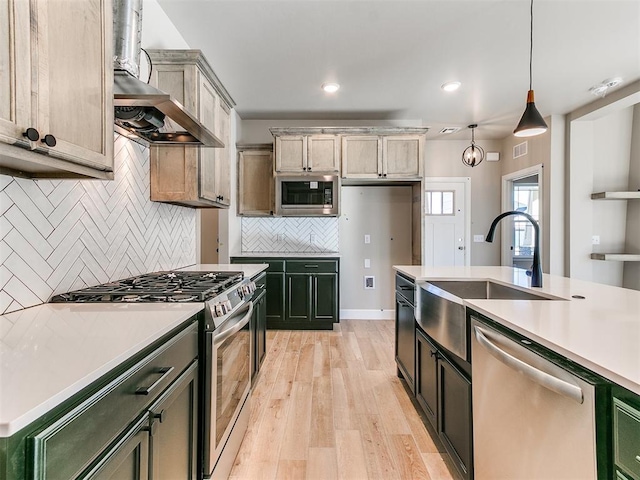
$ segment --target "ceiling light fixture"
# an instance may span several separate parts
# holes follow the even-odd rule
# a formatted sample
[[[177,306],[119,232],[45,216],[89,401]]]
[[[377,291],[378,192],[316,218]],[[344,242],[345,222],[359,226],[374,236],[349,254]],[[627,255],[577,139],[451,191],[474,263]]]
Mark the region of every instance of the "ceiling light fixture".
[[[472,136],[471,145],[464,150],[462,156],[462,161],[464,165],[472,167],[479,165],[484,159],[485,153],[482,147],[475,144],[474,131],[478,124],[472,124],[467,127],[470,128],[472,132]]]
[[[614,77],[616,78],[612,78],[604,80],[600,83],[593,86],[589,89],[589,92],[596,96],[604,98],[610,89],[616,87],[622,83],[622,78],[618,77]]]
[[[525,110],[513,134],[518,137],[525,137],[538,135],[543,133],[549,128],[536,107],[534,101],[534,92],[532,88],[532,63],[533,41],[533,0],[531,0],[530,13],[530,52],[529,59],[529,88],[527,96],[527,101]]]
[[[339,90],[340,86],[339,84],[335,83],[324,83],[323,85],[322,83],[322,88],[325,92],[330,93],[334,93]]]
[[[448,92],[452,92],[456,90],[461,86],[461,82],[457,81],[452,81],[454,82],[448,82],[443,84],[441,87],[444,91]]]

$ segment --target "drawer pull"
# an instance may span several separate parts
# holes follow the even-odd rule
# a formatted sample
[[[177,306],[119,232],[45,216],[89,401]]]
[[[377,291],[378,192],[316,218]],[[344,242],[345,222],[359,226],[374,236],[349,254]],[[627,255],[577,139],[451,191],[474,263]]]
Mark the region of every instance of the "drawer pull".
[[[414,287],[404,286],[399,286],[400,290],[405,291],[412,290],[410,291],[414,290]]]
[[[135,394],[140,395],[147,395],[159,385],[165,378],[171,374],[175,367],[160,367],[156,373],[161,374],[161,375],[154,383],[147,387],[139,387],[135,392]]]
[[[316,264],[305,264],[304,267],[307,268],[318,268],[318,265]]]

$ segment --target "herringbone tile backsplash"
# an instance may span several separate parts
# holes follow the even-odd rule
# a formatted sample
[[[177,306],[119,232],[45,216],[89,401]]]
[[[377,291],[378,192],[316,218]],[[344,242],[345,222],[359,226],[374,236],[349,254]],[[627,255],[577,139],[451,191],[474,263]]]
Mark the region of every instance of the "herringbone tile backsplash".
[[[247,218],[243,217],[241,229],[242,233],[242,253],[249,253],[275,252],[282,253],[326,253],[339,251],[339,225],[337,217]]]
[[[0,175],[0,314],[47,302],[52,295],[148,272],[172,269],[196,263],[195,214],[193,209],[149,201],[149,150],[116,134],[114,153],[115,157],[115,179],[111,181],[85,180],[30,180]]]

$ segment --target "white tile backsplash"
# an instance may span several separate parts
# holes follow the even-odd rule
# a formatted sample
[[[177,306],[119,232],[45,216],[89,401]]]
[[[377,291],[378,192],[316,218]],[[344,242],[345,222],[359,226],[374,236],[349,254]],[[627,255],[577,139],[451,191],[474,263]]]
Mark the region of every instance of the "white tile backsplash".
[[[242,253],[265,253],[269,252],[288,253],[337,253],[339,249],[339,225],[337,217],[289,217],[267,218],[256,218],[242,217]]]
[[[43,303],[56,294],[148,272],[172,269],[196,263],[195,221],[197,212],[193,209],[149,201],[149,153],[147,149],[116,134],[115,139],[115,179],[111,181],[85,180],[31,180],[0,175],[0,314]]]

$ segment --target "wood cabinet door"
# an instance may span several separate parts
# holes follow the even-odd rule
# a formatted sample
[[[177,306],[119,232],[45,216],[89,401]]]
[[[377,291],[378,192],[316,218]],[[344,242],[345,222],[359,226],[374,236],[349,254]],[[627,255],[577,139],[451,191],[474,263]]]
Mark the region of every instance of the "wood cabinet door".
[[[150,439],[147,415],[133,426],[129,432],[124,435],[123,440],[116,445],[113,450],[109,451],[91,470],[76,477],[82,480],[146,480],[150,479],[149,464],[149,451]],[[55,472],[46,472],[53,478],[57,478]]]
[[[31,45],[32,53],[33,91],[37,93],[35,106],[37,128],[42,140],[47,135],[52,135],[56,144],[50,147],[39,141],[37,150],[47,155],[101,170],[113,170],[113,113],[113,81],[112,2],[108,0],[55,2],[46,0],[35,0],[31,2],[33,16]]]
[[[415,390],[416,398],[434,428],[437,429],[437,408],[438,404],[437,399],[438,392],[437,383],[437,366],[438,350],[427,338],[420,330],[416,329],[416,369]]]
[[[307,161],[307,171],[322,173],[332,173],[339,172],[340,168],[340,137],[336,135],[312,135],[307,137],[308,154]]]
[[[312,316],[312,320],[328,320],[333,322],[337,321],[338,315],[337,311],[338,305],[338,274],[318,274],[313,276],[313,293]]]
[[[450,453],[452,459],[465,479],[472,479],[472,411],[471,382],[452,364],[441,354],[438,359],[438,371],[439,401],[438,405],[439,415],[438,433]]]
[[[215,182],[216,190],[220,198],[217,199],[218,203],[228,206],[230,203],[231,188],[230,190],[230,150],[229,146],[230,140],[230,112],[222,102],[218,102],[218,125],[217,136],[225,143],[224,148],[215,148]]]
[[[197,383],[198,363],[195,359],[190,366],[162,395],[158,401],[150,407],[150,414],[152,424],[151,433],[151,468],[153,480],[171,480],[178,479],[197,480],[197,440],[198,418],[198,394]]]
[[[302,135],[291,136],[279,136],[275,138],[275,171],[281,173],[287,172],[292,173],[301,173],[307,170],[307,137]]]
[[[405,136],[387,136],[383,137],[383,167],[382,176],[386,178],[417,178],[422,176],[422,167],[423,137],[418,135],[407,135]]]
[[[274,210],[273,154],[269,151],[252,150],[238,151],[238,173],[239,177],[238,196],[238,214],[250,216],[265,216],[272,215]]]
[[[308,274],[286,274],[287,296],[286,321],[307,322],[310,320],[311,312],[311,285],[312,275]]]
[[[199,72],[197,73],[198,83],[198,120],[208,129],[220,138],[218,124],[219,119],[218,116],[219,111],[218,106],[219,99],[211,83]],[[199,197],[215,202],[220,194],[217,188],[216,169],[216,149],[207,147],[199,149]],[[228,142],[222,139],[226,146]],[[170,149],[174,147],[166,147]]]
[[[36,126],[31,116],[30,32],[29,3],[21,0],[0,0],[0,141],[10,144],[17,144],[26,148],[31,148],[31,143],[23,135],[27,128]]]
[[[382,144],[379,136],[344,136],[342,139],[342,176],[345,178],[377,178],[382,176]]]

